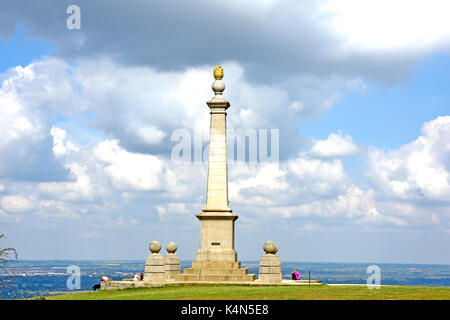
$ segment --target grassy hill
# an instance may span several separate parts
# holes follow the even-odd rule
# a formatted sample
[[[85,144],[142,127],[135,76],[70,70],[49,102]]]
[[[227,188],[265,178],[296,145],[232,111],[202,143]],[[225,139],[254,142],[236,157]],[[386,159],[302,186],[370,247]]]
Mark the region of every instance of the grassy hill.
[[[338,300],[342,299],[353,300],[381,300],[388,299],[411,300],[431,300],[440,299],[450,300],[450,287],[423,287],[401,286],[383,286],[379,289],[369,289],[365,286],[331,286],[325,285],[309,286],[265,286],[223,285],[190,285],[188,286],[170,286],[155,288],[144,288],[74,293],[44,297],[49,300],[266,300]]]

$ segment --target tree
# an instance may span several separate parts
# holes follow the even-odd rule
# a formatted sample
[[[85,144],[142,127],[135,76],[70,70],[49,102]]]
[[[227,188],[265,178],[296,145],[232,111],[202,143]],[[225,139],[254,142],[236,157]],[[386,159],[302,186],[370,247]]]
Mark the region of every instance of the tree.
[[[15,257],[13,258],[17,260],[18,256],[16,249],[12,248],[3,248],[5,249],[0,249],[0,265],[6,265],[8,261],[12,259],[11,257]],[[0,239],[4,237],[4,234],[0,234]]]
[[[15,248],[0,248],[0,265],[2,268],[7,264],[9,260],[18,258],[18,254]],[[1,279],[0,279],[0,285],[7,282]],[[4,234],[0,234],[0,239],[4,237]]]

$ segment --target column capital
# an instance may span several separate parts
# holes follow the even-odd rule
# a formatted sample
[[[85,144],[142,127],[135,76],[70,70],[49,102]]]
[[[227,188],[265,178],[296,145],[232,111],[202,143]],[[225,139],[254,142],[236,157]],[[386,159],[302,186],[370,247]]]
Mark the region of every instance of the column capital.
[[[211,111],[215,110],[219,111],[221,111],[217,109],[224,109],[224,111],[230,107],[230,103],[226,100],[220,97],[218,100],[215,96],[214,98],[206,102]]]

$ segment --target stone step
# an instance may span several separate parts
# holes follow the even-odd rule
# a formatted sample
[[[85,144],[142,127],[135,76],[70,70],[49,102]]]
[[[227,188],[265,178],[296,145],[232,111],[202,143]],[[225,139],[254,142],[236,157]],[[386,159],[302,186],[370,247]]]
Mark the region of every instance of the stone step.
[[[250,282],[255,280],[256,278],[256,274],[236,275],[214,274],[203,274],[197,275],[181,274],[176,276],[175,277],[175,281],[215,281],[219,282],[226,281],[235,281]]]
[[[183,272],[184,274],[188,275],[209,274],[214,274],[235,275],[247,275],[248,273],[248,268],[238,268],[240,269],[232,268],[205,268],[201,269],[195,268],[185,268]]]
[[[239,269],[241,266],[241,262],[231,261],[196,261],[192,262],[192,268],[196,269],[213,268],[226,268]]]
[[[309,280],[311,281],[307,280],[292,280],[293,282],[298,283],[322,283],[322,281],[320,280]]]

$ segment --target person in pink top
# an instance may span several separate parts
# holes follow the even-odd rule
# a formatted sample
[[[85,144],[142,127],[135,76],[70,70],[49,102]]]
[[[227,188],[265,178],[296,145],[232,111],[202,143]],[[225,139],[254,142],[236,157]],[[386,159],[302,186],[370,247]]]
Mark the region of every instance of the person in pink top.
[[[294,269],[293,273],[292,271],[292,279],[294,280],[298,280],[300,279],[300,275],[297,269]]]

